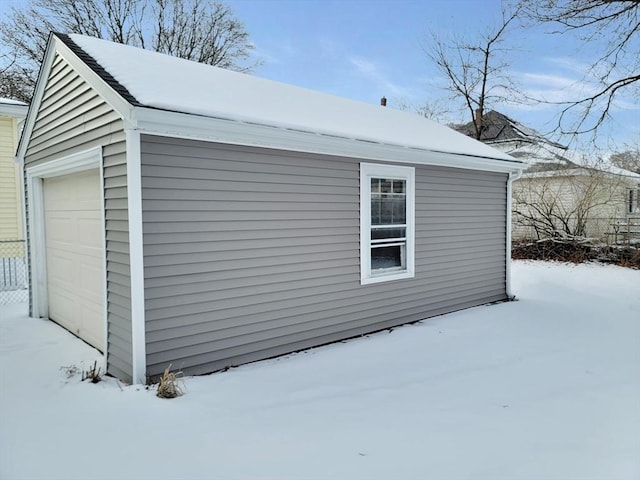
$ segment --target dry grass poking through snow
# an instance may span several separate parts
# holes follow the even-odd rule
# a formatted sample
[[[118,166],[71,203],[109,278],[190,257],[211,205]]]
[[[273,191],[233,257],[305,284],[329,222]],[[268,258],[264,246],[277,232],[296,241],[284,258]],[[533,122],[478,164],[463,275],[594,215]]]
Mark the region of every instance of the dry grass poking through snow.
[[[182,381],[183,371],[178,371],[174,372],[170,371],[172,365],[169,365],[164,371],[160,378],[156,395],[161,398],[174,398],[183,395]]]

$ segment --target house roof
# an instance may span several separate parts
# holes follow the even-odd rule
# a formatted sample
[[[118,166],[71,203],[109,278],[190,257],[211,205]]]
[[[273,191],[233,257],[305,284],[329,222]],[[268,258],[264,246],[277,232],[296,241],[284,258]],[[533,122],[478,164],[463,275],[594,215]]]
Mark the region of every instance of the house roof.
[[[561,149],[568,148],[556,142],[551,141],[535,130],[524,125],[499,112],[492,110],[482,116],[482,125],[480,141],[489,143],[494,142],[506,141],[516,139],[533,142],[543,142]],[[475,131],[474,122],[467,122],[469,123],[453,126],[456,130],[469,136],[475,136]]]
[[[28,106],[28,104],[24,102],[18,100],[2,97],[0,97],[0,104],[15,105],[17,105]]]
[[[521,159],[530,165],[527,172],[557,170],[575,168],[581,163],[576,158],[576,154],[560,143],[554,142],[544,136],[537,131],[524,125],[517,121],[497,111],[490,111],[483,115],[480,141],[492,146],[506,153],[515,158]],[[452,126],[456,130],[469,136],[475,137],[476,133],[473,121],[465,124]]]
[[[22,119],[26,117],[29,105],[24,102],[8,98],[0,97],[0,116],[7,116],[15,118]]]
[[[535,130],[525,126],[520,123],[497,111],[491,111],[484,115],[481,136],[481,141],[504,151],[513,157],[525,160],[530,166],[525,173],[532,176],[554,176],[561,175],[574,176],[582,171],[597,170],[612,175],[640,179],[639,174],[623,169],[609,163],[602,162],[596,165],[585,164],[584,159],[567,147],[548,139]],[[453,126],[456,130],[470,136],[475,136],[475,129],[472,121],[466,124]]]
[[[119,98],[110,103],[129,123],[127,127],[149,132],[157,127],[159,133],[170,134],[180,129],[158,126],[169,121],[181,124],[181,131],[191,133],[194,138],[203,138],[242,144],[279,147],[319,153],[340,154],[362,158],[379,158],[420,163],[419,157],[427,153],[444,153],[442,165],[452,163],[452,156],[469,158],[461,160],[464,168],[499,169],[514,171],[522,169],[522,162],[502,152],[416,114],[347,99],[142,49],[81,35],[52,34],[47,51],[56,50],[69,52],[95,75]],[[249,133],[239,134],[241,129]]]
[[[450,129],[414,114],[355,101],[175,57],[81,35],[69,35],[69,39],[92,58],[116,83],[108,80],[112,86],[123,88],[131,95],[126,99],[132,103],[164,110],[266,124],[286,128],[299,129],[361,140],[387,143],[433,150],[512,160],[508,156],[475,142],[469,142]]]

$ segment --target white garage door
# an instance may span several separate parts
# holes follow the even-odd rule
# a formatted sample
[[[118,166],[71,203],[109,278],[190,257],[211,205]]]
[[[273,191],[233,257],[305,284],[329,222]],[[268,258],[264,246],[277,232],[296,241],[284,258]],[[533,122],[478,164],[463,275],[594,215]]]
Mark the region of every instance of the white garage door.
[[[45,179],[43,184],[44,198],[49,318],[66,328],[100,350],[104,352],[104,300],[103,231],[101,207],[101,190],[99,170],[88,170],[83,172]]]

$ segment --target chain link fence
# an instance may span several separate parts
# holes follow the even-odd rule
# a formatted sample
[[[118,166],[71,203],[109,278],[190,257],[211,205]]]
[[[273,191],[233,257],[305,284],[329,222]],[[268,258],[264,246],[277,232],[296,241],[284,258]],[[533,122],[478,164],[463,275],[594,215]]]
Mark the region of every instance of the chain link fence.
[[[24,240],[0,240],[0,305],[4,305],[24,302],[28,301],[28,283],[26,253],[26,246]]]

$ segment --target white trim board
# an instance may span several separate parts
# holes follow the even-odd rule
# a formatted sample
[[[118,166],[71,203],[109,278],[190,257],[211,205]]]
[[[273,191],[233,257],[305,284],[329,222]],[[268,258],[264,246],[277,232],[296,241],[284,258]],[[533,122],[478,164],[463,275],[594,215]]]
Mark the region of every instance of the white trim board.
[[[105,82],[60,39],[51,32],[47,45],[44,58],[40,68],[37,82],[25,122],[23,131],[17,151],[16,158],[19,163],[23,163],[26,154],[27,144],[31,136],[49,78],[44,72],[50,72],[53,63],[57,54],[73,68],[80,76],[84,80],[121,116],[126,126],[130,125],[130,119],[133,106],[125,100]]]
[[[508,299],[511,300],[515,299],[515,295],[512,291],[512,281],[511,276],[512,270],[511,265],[512,261],[511,257],[512,243],[512,224],[513,182],[517,180],[522,176],[522,172],[519,172],[510,174],[507,180],[506,193],[507,196],[506,201],[506,249],[505,258],[506,262],[505,283],[505,291]]]
[[[51,160],[25,169],[27,194],[29,235],[28,252],[31,265],[31,275],[30,284],[32,300],[32,308],[31,315],[37,317],[48,318],[48,305],[45,226],[43,179],[71,174],[97,168],[99,172],[101,185],[104,185],[102,147],[95,147],[85,151]],[[108,335],[106,300],[106,255],[103,255],[103,307],[104,342],[103,368],[106,372],[106,361],[108,354]],[[104,203],[104,188],[101,188],[102,220],[102,249],[105,253],[106,239]]]
[[[169,137],[208,141],[228,144],[278,149],[289,151],[349,157],[364,160],[376,160],[392,163],[401,163],[429,165],[504,173],[516,172],[523,168],[523,163],[515,159],[510,161],[414,148],[366,141],[317,133],[277,127],[227,119],[201,116],[140,107],[134,107],[132,115],[132,122],[141,133]]]
[[[360,261],[361,285],[365,285],[391,281],[411,278],[415,278],[415,168],[411,167],[380,164],[360,163]],[[383,178],[400,179],[406,181],[406,213],[405,268],[400,271],[375,274],[371,267],[371,195],[371,178]]]
[[[144,273],[142,207],[141,166],[141,155],[140,132],[132,130],[126,130],[127,193],[128,209],[129,243],[129,255],[131,290],[130,289],[131,301],[132,360],[132,383],[146,384],[146,359]]]

